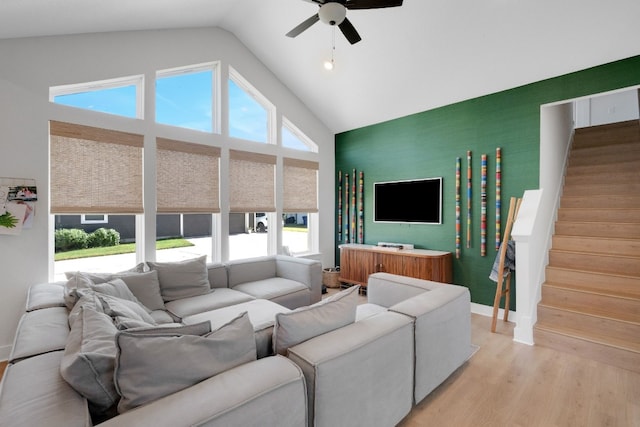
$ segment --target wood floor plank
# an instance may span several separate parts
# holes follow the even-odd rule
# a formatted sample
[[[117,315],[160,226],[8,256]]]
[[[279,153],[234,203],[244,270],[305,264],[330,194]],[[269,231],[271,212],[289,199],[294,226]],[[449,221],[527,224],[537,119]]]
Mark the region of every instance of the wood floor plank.
[[[599,427],[603,426],[640,427],[640,374],[545,347],[522,344],[513,341],[513,323],[499,322],[496,334],[490,332],[491,317],[472,314],[472,342],[480,346],[478,352],[439,387],[416,406],[398,426],[403,427],[440,426],[470,427],[485,426],[518,426],[527,427],[570,426]]]

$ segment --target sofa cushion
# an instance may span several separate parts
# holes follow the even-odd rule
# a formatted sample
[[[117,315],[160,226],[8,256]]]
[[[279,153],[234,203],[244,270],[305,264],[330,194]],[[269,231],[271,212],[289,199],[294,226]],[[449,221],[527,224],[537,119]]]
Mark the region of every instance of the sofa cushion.
[[[353,286],[313,305],[299,308],[288,313],[281,313],[276,315],[273,338],[274,352],[278,354],[286,355],[288,348],[325,333],[342,327],[355,321],[358,298],[359,286]]]
[[[177,318],[176,320],[170,313],[165,310],[155,310],[148,314],[150,314],[150,315],[158,325],[161,324],[172,323],[176,322]]]
[[[96,294],[102,303],[104,313],[114,318],[119,316],[141,321],[153,325],[157,324],[151,315],[146,310],[145,308],[136,302],[113,296],[104,294]]]
[[[277,277],[272,277],[270,278],[239,284],[233,287],[233,289],[251,295],[256,298],[267,299],[271,300],[281,296],[301,291],[309,291],[308,287],[299,282],[288,279]]]
[[[52,283],[44,283],[36,284],[30,287],[28,292],[26,306],[26,311],[32,311],[45,308],[58,307],[65,307],[66,305],[64,301],[64,282],[56,282]]]
[[[227,265],[228,283],[230,288],[234,288],[237,285],[244,283],[257,281],[266,279],[276,277],[276,261],[274,256],[265,256],[261,257],[253,258],[229,261]]]
[[[91,289],[100,294],[111,296],[129,301],[134,302],[144,309],[148,314],[151,310],[140,303],[140,302],[130,290],[126,284],[122,279],[113,279],[109,281],[101,283],[95,283],[91,285]]]
[[[113,378],[114,366],[116,353],[115,338],[117,331],[110,317],[87,306],[83,305],[78,316],[71,329],[60,367],[60,372],[63,378],[79,393],[85,397],[93,404],[97,412],[103,412],[117,403],[119,397],[115,389]]]
[[[0,425],[5,427],[46,426],[85,427],[91,425],[91,421],[86,400],[64,381],[60,374],[59,368],[63,352],[57,351],[29,358],[14,364],[9,364],[5,370],[2,382],[2,391],[0,395]]]
[[[64,298],[67,308],[71,309],[79,297],[76,295],[75,290],[79,288],[90,288],[91,284],[107,282],[112,279],[114,275],[132,273],[142,273],[145,265],[141,263],[130,269],[117,273],[97,273],[74,271],[64,273],[67,279],[64,290]]]
[[[357,305],[356,317],[356,321],[360,321],[373,316],[377,314],[388,310],[388,308],[375,304],[369,303],[366,303]]]
[[[193,335],[189,332],[196,324],[179,328],[155,328],[149,330],[122,331],[117,334],[116,341],[118,353],[114,377],[117,389],[121,397],[118,407],[119,412],[123,412],[181,390],[234,367],[257,359],[253,329],[246,311],[220,328],[204,335]]]
[[[12,362],[36,355],[58,350],[64,350],[69,332],[66,307],[52,307],[24,313],[21,318],[16,332],[12,349],[8,360]]]
[[[218,309],[224,307],[249,301],[254,299],[254,297],[239,291],[226,288],[217,288],[206,294],[172,301],[166,303],[166,307],[167,311],[177,318],[182,319],[188,316],[204,312]]]
[[[149,268],[158,272],[158,276],[162,297],[165,302],[209,293],[211,289],[208,277],[208,272],[206,262],[206,254],[197,258],[173,262],[158,262],[146,261]]]
[[[124,273],[114,274],[112,278],[118,278],[123,280],[127,286],[142,304],[150,310],[164,310],[165,308],[160,289],[160,285],[157,271],[153,270],[148,272],[136,273]]]
[[[79,298],[78,300],[70,311],[68,317],[68,321],[69,327],[73,327],[73,325],[80,314],[83,307],[88,307],[94,310],[99,312],[104,313],[103,306],[101,300],[97,296],[95,292],[89,289],[85,289],[78,291],[73,292],[78,294]]]
[[[243,303],[229,306],[183,318],[183,323],[188,324],[192,324],[204,321],[210,322],[212,328],[215,329],[226,323],[243,312],[247,312],[254,331],[257,353],[257,357],[260,358],[272,355],[273,351],[272,337],[275,320],[275,316],[279,313],[286,313],[292,310],[268,300],[261,299],[257,299]]]

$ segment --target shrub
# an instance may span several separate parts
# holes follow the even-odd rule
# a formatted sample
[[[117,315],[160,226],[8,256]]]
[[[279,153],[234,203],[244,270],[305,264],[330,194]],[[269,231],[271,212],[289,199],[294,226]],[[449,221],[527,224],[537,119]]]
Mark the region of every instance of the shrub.
[[[88,247],[104,247],[115,246],[119,245],[120,241],[120,233],[113,229],[100,228],[88,235]]]
[[[84,230],[78,229],[57,229],[54,234],[55,242],[55,251],[58,252],[80,249],[84,249],[88,247],[88,234]]]

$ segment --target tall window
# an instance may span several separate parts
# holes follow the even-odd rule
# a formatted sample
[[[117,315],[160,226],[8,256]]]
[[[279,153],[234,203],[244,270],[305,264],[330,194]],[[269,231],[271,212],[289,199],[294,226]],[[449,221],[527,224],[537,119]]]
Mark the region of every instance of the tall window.
[[[133,118],[143,118],[143,76],[134,76],[86,83],[58,86],[50,88],[50,101],[58,104]]]
[[[56,229],[77,229],[64,235],[59,240],[60,245],[66,249],[81,249],[90,245],[89,238],[83,238],[83,233],[92,232],[97,228],[115,228],[114,224],[121,223],[123,231],[134,215],[143,213],[142,184],[142,162],[143,136],[129,133],[62,122],[50,121],[50,191],[51,213],[55,215]],[[96,271],[123,270],[132,267],[135,263],[135,252],[125,260],[119,259],[124,265],[104,265],[95,259],[86,265],[88,270]],[[108,215],[109,222],[86,229],[80,225],[80,217],[82,215]],[[69,269],[63,264],[56,263],[54,272],[56,280],[64,279],[63,273]]]
[[[275,173],[276,157],[274,156],[236,150],[230,150],[229,176],[230,202],[230,233],[237,232],[235,238],[229,238],[230,259],[245,258],[253,256],[264,255],[268,254],[268,233],[273,230],[275,217],[272,213],[276,211],[275,196]],[[251,238],[253,244],[245,244],[249,236],[241,234],[243,231],[250,235],[255,231],[267,231],[267,233],[255,233]],[[261,220],[265,221],[260,225]]]
[[[318,152],[318,146],[314,143],[296,127],[287,119],[283,116],[282,121],[282,146],[285,147],[303,151]]]
[[[275,110],[272,104],[241,76],[232,68],[230,67],[228,87],[229,95],[228,103],[229,107],[229,133],[230,137],[239,138],[264,143],[274,143],[275,139],[272,134]]]
[[[173,261],[193,257],[197,255],[208,255],[208,261],[212,261],[212,214],[220,213],[219,192],[219,168],[220,148],[161,138],[157,138],[157,176],[156,180],[157,196],[157,246],[162,247],[162,240],[179,238],[184,240],[182,250],[157,251],[157,261]]]
[[[282,239],[283,244],[292,254],[308,252],[313,248],[312,235],[309,231],[309,226],[316,217],[318,210],[318,172],[319,166],[317,162],[288,158],[284,158],[284,198],[283,202],[284,218],[284,225]]]
[[[157,123],[207,132],[217,131],[215,124],[215,104],[214,88],[216,64],[205,64],[197,66],[192,66],[160,71],[156,74],[156,119]]]

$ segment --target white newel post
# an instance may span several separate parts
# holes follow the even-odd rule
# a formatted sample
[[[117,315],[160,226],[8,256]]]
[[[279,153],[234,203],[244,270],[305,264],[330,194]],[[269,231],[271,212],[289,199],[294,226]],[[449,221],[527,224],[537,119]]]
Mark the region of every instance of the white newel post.
[[[540,298],[541,271],[543,271],[544,255],[544,244],[547,231],[537,219],[542,195],[542,189],[525,191],[516,221],[513,226],[511,235],[516,244],[516,269],[515,273],[517,286],[516,297],[516,325],[514,329],[514,341],[533,345],[533,327],[537,320],[537,304]]]

